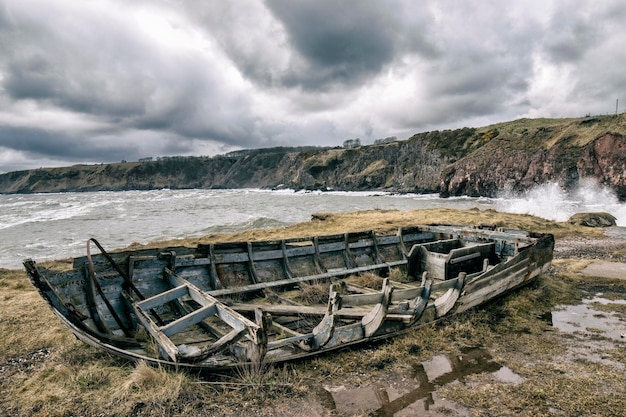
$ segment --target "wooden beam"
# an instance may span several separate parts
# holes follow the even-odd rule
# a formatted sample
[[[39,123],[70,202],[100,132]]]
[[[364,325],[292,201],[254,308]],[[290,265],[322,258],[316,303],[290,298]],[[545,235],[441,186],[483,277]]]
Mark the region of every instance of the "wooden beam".
[[[251,284],[238,287],[234,287],[218,290],[210,291],[207,293],[215,297],[233,294],[246,293],[274,287],[296,284],[303,282],[325,279],[356,274],[369,271],[397,266],[406,264],[406,261],[397,261],[363,266],[318,274],[279,280],[268,282],[255,284]]]
[[[190,327],[215,314],[217,310],[214,304],[210,304],[196,310],[160,328],[165,336],[170,337],[181,332],[189,327]]]

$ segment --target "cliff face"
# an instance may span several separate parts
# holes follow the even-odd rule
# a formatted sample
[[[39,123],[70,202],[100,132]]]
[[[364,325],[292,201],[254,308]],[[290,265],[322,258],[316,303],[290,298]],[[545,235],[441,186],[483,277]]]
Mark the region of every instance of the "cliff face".
[[[496,137],[487,144],[453,164],[445,168],[442,174],[441,194],[445,196],[469,195],[474,196],[494,196],[501,190],[510,190],[516,192],[522,192],[545,182],[557,182],[566,188],[574,188],[582,179],[591,178],[613,189],[622,200],[626,200],[626,140],[624,134],[626,123],[624,115],[593,118],[555,121],[531,128],[516,129],[504,124]]]
[[[215,157],[184,157],[149,162],[75,166],[14,172],[0,175],[0,193],[16,193],[117,190],[171,188],[265,188],[284,187],[298,189],[379,190],[428,193],[439,192],[444,196],[494,196],[501,190],[524,191],[538,184],[555,181],[566,187],[573,187],[582,179],[591,177],[615,190],[622,200],[626,198],[626,115],[573,119],[524,119],[475,129],[467,128],[417,134],[408,140],[351,149],[307,149],[279,148],[243,151],[235,155]]]
[[[285,185],[292,188],[352,190],[391,190],[399,192],[439,192],[440,174],[443,168],[453,159],[445,154],[431,138],[440,132],[417,135],[406,141],[352,149],[335,149],[320,153],[305,153],[294,155],[280,168],[284,173]],[[473,129],[467,129],[469,136]]]
[[[440,184],[440,172],[453,158],[443,154],[439,144],[445,142],[447,136],[470,136],[475,129],[463,129],[446,133],[432,132],[414,136],[410,140],[353,149],[319,149],[296,152],[282,148],[246,151],[235,157],[223,157],[205,158],[189,157],[139,163],[126,163],[60,168],[50,168],[16,172],[0,175],[0,193],[10,193],[61,192],[66,191],[92,191],[171,188],[267,188],[284,187],[298,189],[375,190],[389,190],[401,192],[438,192]]]
[[[64,168],[48,168],[24,171],[19,171],[0,175],[0,193],[35,193],[77,191],[104,191],[141,190],[167,188],[207,188],[220,181],[222,176],[233,164],[232,160],[225,158],[186,158],[182,160],[146,162],[148,163],[123,163],[96,165],[80,165]]]

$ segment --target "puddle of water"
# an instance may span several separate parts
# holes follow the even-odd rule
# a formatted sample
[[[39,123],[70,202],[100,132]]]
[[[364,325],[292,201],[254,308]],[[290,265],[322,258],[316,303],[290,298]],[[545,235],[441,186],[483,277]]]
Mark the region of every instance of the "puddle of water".
[[[475,374],[491,373],[495,379],[505,383],[518,384],[525,380],[510,369],[495,362],[487,352],[478,348],[473,348],[454,356],[439,355],[418,365],[412,374],[404,377],[399,376],[396,380],[364,387],[326,386],[318,392],[318,399],[323,407],[340,415],[350,415],[367,413],[368,416],[391,417],[402,411],[402,415],[439,416],[450,415],[469,416],[471,411],[438,395],[437,391],[440,387],[458,381],[462,381],[464,377]]]
[[[514,385],[518,385],[524,382],[525,379],[519,375],[515,373],[509,368],[504,366],[492,375],[497,379],[501,381],[501,382],[505,382]]]
[[[626,300],[610,300],[600,297],[593,297],[595,298],[583,299],[582,304],[576,305],[566,305],[558,306],[556,310],[545,314],[541,317],[554,327],[563,332],[573,334],[583,334],[587,336],[594,334],[618,341],[626,342],[625,334],[626,332],[626,321],[617,313],[605,312],[594,308],[594,303],[607,304],[626,304]]]

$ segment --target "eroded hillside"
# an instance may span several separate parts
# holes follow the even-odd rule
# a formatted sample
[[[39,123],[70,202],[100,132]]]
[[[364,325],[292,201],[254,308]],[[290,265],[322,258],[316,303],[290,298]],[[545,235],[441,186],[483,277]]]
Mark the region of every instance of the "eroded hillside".
[[[459,195],[492,196],[501,190],[523,191],[535,185],[554,180],[566,187],[574,187],[582,178],[593,177],[600,183],[611,187],[622,199],[626,199],[626,114],[569,119],[524,119],[478,128],[468,128],[420,133],[406,140],[351,149],[337,148],[276,148],[242,151],[234,155],[211,157],[185,157],[143,162],[75,166],[63,168],[48,168],[0,174],[0,193],[13,193],[118,190],[172,188],[269,188],[284,187],[296,189],[377,190],[404,192],[440,193],[445,196]]]

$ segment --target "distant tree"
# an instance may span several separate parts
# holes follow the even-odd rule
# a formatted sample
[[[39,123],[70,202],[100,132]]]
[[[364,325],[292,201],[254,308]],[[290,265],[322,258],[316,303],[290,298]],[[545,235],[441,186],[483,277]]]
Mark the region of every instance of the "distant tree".
[[[349,139],[343,142],[343,147],[347,149],[356,148],[361,146],[361,143],[360,138],[355,138],[357,139]]]

